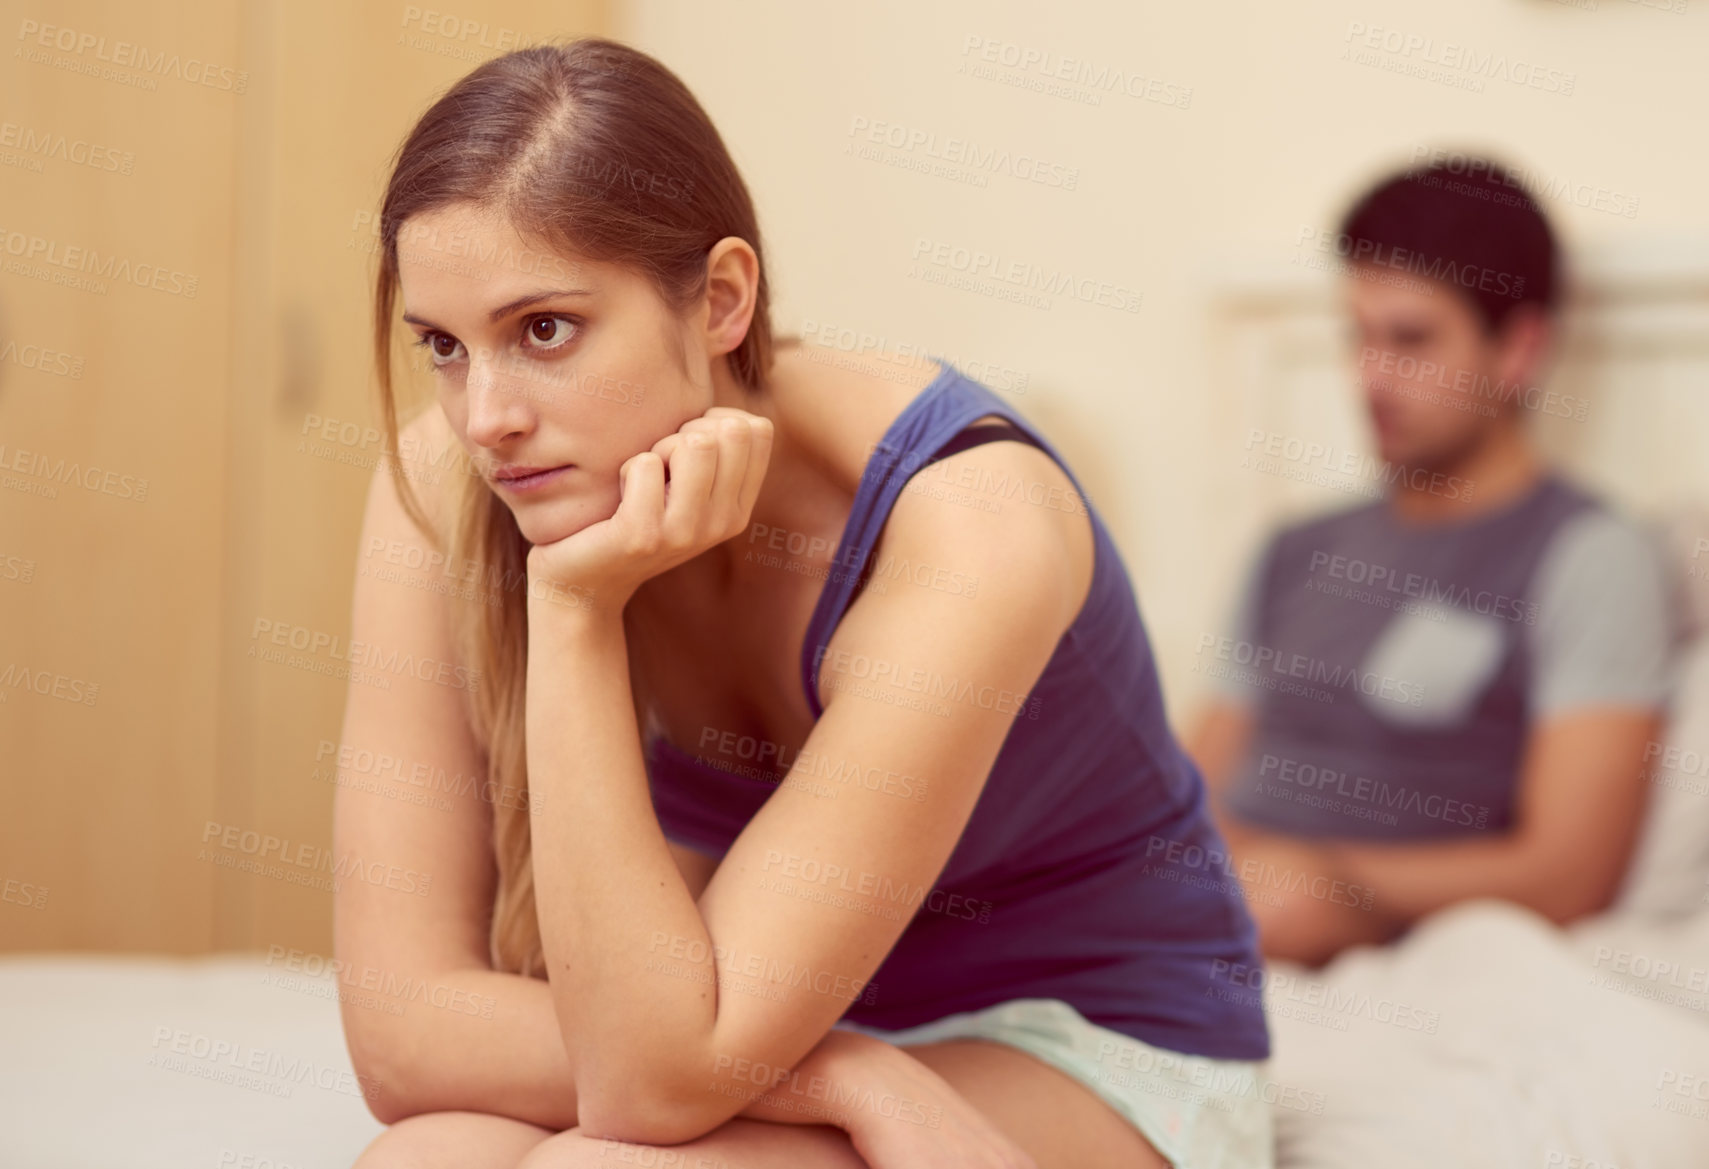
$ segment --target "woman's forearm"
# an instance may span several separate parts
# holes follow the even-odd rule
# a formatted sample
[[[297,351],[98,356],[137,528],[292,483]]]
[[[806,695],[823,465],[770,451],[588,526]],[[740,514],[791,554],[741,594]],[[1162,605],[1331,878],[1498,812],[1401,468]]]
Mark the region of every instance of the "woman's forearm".
[[[534,878],[543,949],[565,1050],[578,1075],[582,1120],[600,1135],[616,1131],[651,1131],[648,1121],[682,1111],[675,1102],[711,1072],[718,995],[706,989],[716,983],[713,940],[669,850],[651,801],[630,691],[625,635],[620,614],[551,611],[531,608],[526,693],[526,749],[531,788],[542,796],[532,820]],[[639,977],[663,937],[673,950],[702,956],[682,961],[687,978]]]
[[[549,986],[541,979],[483,970],[462,970],[430,978],[420,996],[411,996],[393,1037],[398,1047],[383,1073],[376,1102],[390,1119],[430,1112],[469,1111],[500,1115],[560,1131],[578,1124],[574,1075],[562,1043]],[[872,1037],[834,1029],[781,1081],[756,1069],[748,1082],[743,1117],[776,1123],[827,1124],[852,1132],[875,1122],[930,1124],[940,1107],[909,1088],[899,1073],[911,1058],[899,1048]]]
[[[904,1048],[858,1033],[832,1030],[789,1074],[772,1077],[771,1089],[753,1101],[741,1116],[777,1122],[826,1124],[842,1129],[864,1163],[878,1169],[913,1169],[917,1166],[1031,1164],[995,1120],[976,1107],[937,1072]]]
[[[783,1076],[755,1068],[743,1093],[749,1103],[738,1115],[776,1123],[832,1125],[853,1134],[874,1123],[911,1123],[933,1128],[942,1106],[919,1088],[924,1067],[900,1048],[881,1040],[853,1032],[833,1030],[793,1069]],[[709,1083],[708,1091],[730,1091],[726,1085]]]
[[[558,1130],[577,1124],[577,1097],[573,1073],[563,1044],[550,989],[543,979],[470,968],[422,978],[404,990],[403,1016],[384,1020],[386,1052],[375,1075],[380,1082],[371,1106],[377,1115],[391,1122],[409,1115],[445,1111],[473,1111],[505,1116]],[[376,994],[375,1012],[394,1008],[388,995]],[[352,986],[348,996],[359,1003],[364,992]]]

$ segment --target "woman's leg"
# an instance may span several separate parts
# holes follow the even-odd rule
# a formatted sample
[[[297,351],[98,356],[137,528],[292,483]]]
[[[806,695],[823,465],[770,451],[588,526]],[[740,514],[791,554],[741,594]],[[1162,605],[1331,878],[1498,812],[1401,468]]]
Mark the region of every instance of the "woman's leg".
[[[844,1133],[830,1126],[779,1124],[736,1118],[698,1139],[671,1146],[653,1146],[586,1137],[573,1127],[534,1146],[514,1169],[696,1169],[867,1169],[866,1163],[855,1151]]]
[[[391,1125],[366,1148],[352,1169],[515,1169],[524,1156],[541,1142],[554,1135],[553,1130],[506,1117],[474,1112],[437,1112],[408,1117]]]
[[[696,1141],[668,1147],[644,1146],[584,1137],[576,1128],[558,1132],[509,1118],[473,1112],[426,1113],[394,1123],[368,1146],[351,1169],[524,1169],[560,1169],[583,1165],[611,1169],[634,1166],[644,1169],[868,1169],[841,1131],[830,1127],[773,1124],[736,1118]]]
[[[989,1040],[961,1039],[906,1047],[905,1051],[935,1071],[1033,1157],[1041,1169],[1169,1169],[1169,1164],[1129,1121],[1083,1083],[1016,1047]]]

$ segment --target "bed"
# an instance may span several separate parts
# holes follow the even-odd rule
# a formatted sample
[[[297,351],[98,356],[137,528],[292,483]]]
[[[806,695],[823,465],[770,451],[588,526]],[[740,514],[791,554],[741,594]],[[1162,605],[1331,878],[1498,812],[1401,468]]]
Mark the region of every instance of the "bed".
[[[1281,1165],[1306,1169],[1438,1168],[1692,1169],[1709,1164],[1709,909],[1668,921],[1611,913],[1563,931],[1512,905],[1480,901],[1434,915],[1393,950],[1358,949],[1315,974],[1282,965],[1272,968],[1268,990],[1276,1053],[1270,1069]],[[288,976],[260,954],[188,960],[42,955],[0,960],[0,1163],[20,1169],[346,1169],[380,1129],[362,1104],[345,1049],[330,978]]]
[[[1264,984],[1275,1049],[1263,1088],[1273,1107],[1282,1169],[1516,1169],[1701,1169],[1709,1164],[1709,636],[1709,516],[1676,510],[1667,524],[1687,634],[1674,713],[1650,764],[1651,800],[1637,859],[1613,908],[1564,930],[1517,906],[1493,901],[1468,902],[1432,915],[1393,947],[1352,949],[1318,972],[1277,963]],[[346,1169],[382,1128],[368,1113],[344,1044],[333,977],[287,956],[262,952],[192,959],[44,954],[0,956],[0,1166],[13,1169]]]
[[[1701,636],[1683,659],[1674,718],[1650,765],[1651,803],[1635,863],[1613,908],[1562,929],[1521,907],[1492,900],[1463,903],[1428,917],[1393,947],[1349,950],[1318,972],[1275,963],[1265,989],[1274,1042],[1271,1076],[1313,1107],[1275,1109],[1281,1165],[1315,1169],[1539,1166],[1560,1169],[1697,1169],[1709,1163],[1709,822],[1709,646]]]
[[[0,1165],[19,1169],[346,1169],[382,1127],[366,1112],[345,1047],[332,978],[294,974],[263,953],[218,955],[190,960],[128,956],[12,955],[0,960]]]
[[[1276,1116],[1280,1165],[1292,1169],[1515,1169],[1696,1169],[1709,1163],[1709,863],[1709,750],[1709,653],[1699,648],[1687,663],[1682,705],[1668,738],[1675,767],[1659,769],[1641,858],[1616,909],[1562,931],[1522,908],[1493,901],[1466,903],[1430,917],[1394,947],[1350,950],[1320,972],[1276,964],[1265,987],[1275,1045],[1266,1090]],[[367,1113],[345,1049],[332,978],[262,952],[194,959],[19,954],[0,959],[0,1164],[26,1169],[346,1169],[382,1127]]]

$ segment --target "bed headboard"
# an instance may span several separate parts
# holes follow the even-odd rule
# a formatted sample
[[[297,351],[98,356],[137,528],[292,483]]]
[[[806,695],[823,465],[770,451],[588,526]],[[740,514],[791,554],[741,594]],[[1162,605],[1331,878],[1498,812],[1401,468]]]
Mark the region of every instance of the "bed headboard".
[[[1589,485],[1642,516],[1693,504],[1709,504],[1709,240],[1577,249],[1559,349],[1545,388],[1555,396],[1532,420],[1544,449]],[[1279,264],[1269,269],[1249,268],[1220,277],[1210,299],[1217,434],[1244,448],[1255,429],[1356,451],[1368,448],[1343,337],[1338,278],[1302,265]],[[1249,476],[1229,476],[1220,513],[1254,534],[1282,517],[1349,501],[1347,491],[1277,476],[1271,489],[1253,491]]]

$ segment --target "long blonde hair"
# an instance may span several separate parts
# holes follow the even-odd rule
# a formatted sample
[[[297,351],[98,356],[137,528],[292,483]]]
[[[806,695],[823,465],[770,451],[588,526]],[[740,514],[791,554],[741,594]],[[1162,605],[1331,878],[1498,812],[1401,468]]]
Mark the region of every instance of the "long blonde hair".
[[[417,122],[397,152],[380,213],[373,344],[388,453],[406,512],[436,548],[447,550],[396,463],[399,423],[392,368],[400,228],[411,216],[459,202],[501,210],[521,234],[562,252],[631,266],[648,276],[668,304],[679,311],[704,294],[708,251],[730,235],[747,241],[761,258],[756,310],[744,341],[725,358],[735,379],[758,391],[771,365],[773,343],[764,255],[751,197],[719,134],[688,88],[656,59],[609,39],[589,38],[519,50],[484,63],[453,85]],[[461,475],[448,562],[478,565],[480,581],[504,581],[495,604],[455,605],[459,651],[484,682],[471,693],[470,721],[482,749],[489,790],[527,793],[524,690],[527,648],[526,542],[507,506],[479,476]],[[493,800],[493,844],[498,876],[489,941],[494,969],[532,976],[545,975],[531,864],[529,799]]]

